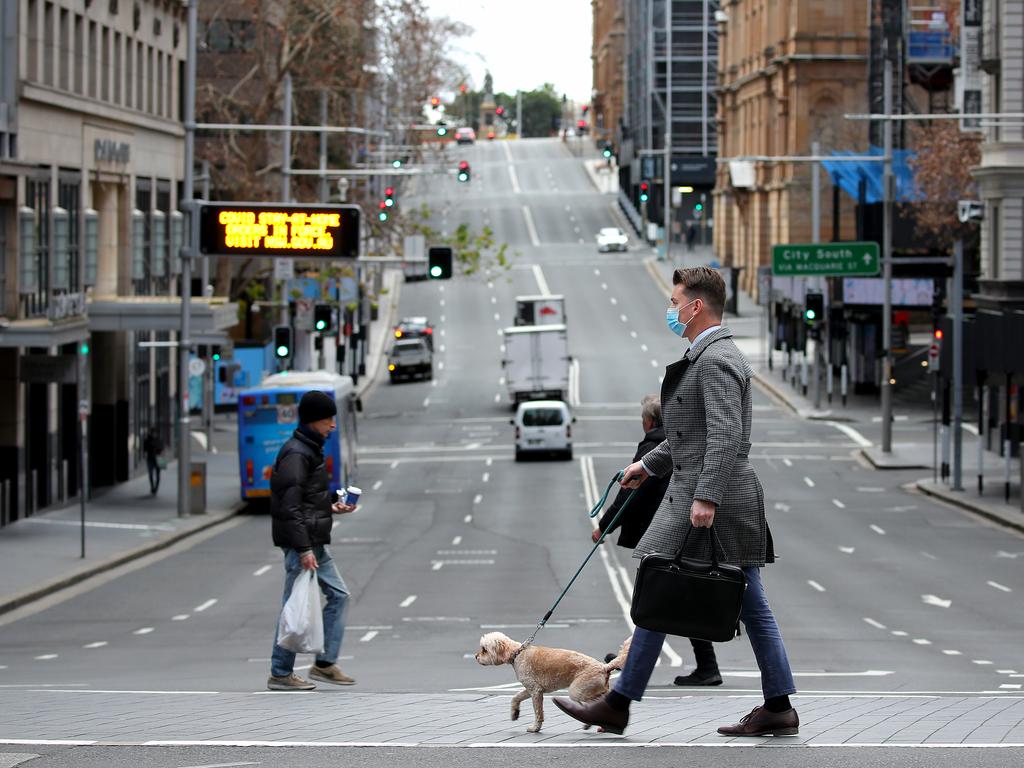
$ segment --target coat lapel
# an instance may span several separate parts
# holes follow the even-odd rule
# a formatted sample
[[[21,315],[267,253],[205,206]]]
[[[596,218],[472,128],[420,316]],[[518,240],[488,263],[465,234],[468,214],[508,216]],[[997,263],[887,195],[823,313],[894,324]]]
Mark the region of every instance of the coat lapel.
[[[687,356],[690,361],[695,361],[709,345],[719,340],[733,337],[733,332],[727,326],[721,326],[720,328],[701,339],[697,345],[691,347],[687,352]]]
[[[690,363],[689,357],[684,358],[666,367],[666,372],[662,382],[661,393],[661,399],[663,406],[667,399],[674,392]]]

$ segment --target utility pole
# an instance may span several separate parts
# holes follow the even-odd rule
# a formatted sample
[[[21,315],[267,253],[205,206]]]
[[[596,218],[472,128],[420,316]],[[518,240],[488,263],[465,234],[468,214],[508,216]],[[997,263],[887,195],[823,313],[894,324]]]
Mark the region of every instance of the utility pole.
[[[191,349],[190,330],[190,316],[192,264],[198,248],[198,207],[194,201],[195,111],[195,95],[198,15],[198,0],[188,0],[187,15],[187,47],[184,116],[185,135],[183,188],[184,192],[183,206],[188,215],[189,233],[186,246],[182,249],[181,302],[180,330],[178,344],[178,386],[179,408],[178,459],[178,499],[177,512],[179,517],[187,517],[190,511],[191,458],[190,453],[191,428],[190,423],[189,374],[188,369]]]
[[[516,116],[517,140],[522,138],[522,91],[517,89],[516,102]]]
[[[321,174],[319,181],[318,194],[318,198],[320,202],[328,202],[328,193],[327,178],[323,173],[327,168],[327,132],[320,132],[319,160],[319,167]],[[326,126],[328,117],[328,95],[325,89],[321,92],[320,115],[321,126]]]
[[[820,177],[820,162],[814,162],[811,166],[811,193],[812,243],[820,243],[820,196],[821,192]],[[815,410],[821,410],[821,371],[820,367],[821,357],[821,340],[824,318],[817,318],[814,334],[814,356],[812,369],[813,383],[812,389]],[[814,157],[820,156],[820,142],[812,142],[811,153]],[[823,278],[814,278],[816,288],[824,295],[823,286],[825,282]]]
[[[893,167],[893,122],[891,118],[893,110],[893,90],[891,53],[886,42],[883,58],[884,66],[883,92],[885,118],[883,136],[883,251],[882,255],[884,292],[883,313],[883,361],[881,386],[882,430],[882,453],[892,453],[892,399],[893,395],[892,322],[892,241],[894,182]]]
[[[291,156],[292,92],[292,81],[290,72],[285,74],[284,86],[283,121],[284,126],[282,140],[282,178],[281,201],[286,203],[291,201]],[[289,321],[288,302],[285,293],[285,284],[284,280],[274,279],[275,287],[280,305],[279,316],[279,323],[287,325]],[[293,343],[297,347],[297,340],[293,335]]]
[[[671,220],[672,216],[671,201],[671,168],[673,131],[672,120],[673,105],[672,94],[673,81],[672,64],[673,30],[672,12],[673,8],[673,0],[665,0],[666,62],[665,132],[664,137],[663,184],[664,205],[663,218],[665,260],[671,262]]]
[[[962,490],[962,436],[963,402],[963,281],[964,274],[963,259],[963,239],[958,237],[954,246],[954,267],[953,282],[950,299],[953,311],[953,369],[952,374],[953,394],[953,462],[951,490]]]

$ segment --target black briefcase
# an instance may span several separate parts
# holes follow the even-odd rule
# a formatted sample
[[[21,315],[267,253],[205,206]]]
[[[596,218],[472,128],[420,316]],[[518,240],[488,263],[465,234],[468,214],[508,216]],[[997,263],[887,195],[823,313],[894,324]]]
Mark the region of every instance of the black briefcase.
[[[711,560],[699,560],[681,557],[693,527],[688,532],[677,554],[650,553],[642,557],[635,581],[630,616],[635,625],[651,631],[723,643],[737,635],[739,616],[746,587],[746,579],[741,569],[718,561],[715,544],[721,549],[721,543],[712,527],[706,530]]]

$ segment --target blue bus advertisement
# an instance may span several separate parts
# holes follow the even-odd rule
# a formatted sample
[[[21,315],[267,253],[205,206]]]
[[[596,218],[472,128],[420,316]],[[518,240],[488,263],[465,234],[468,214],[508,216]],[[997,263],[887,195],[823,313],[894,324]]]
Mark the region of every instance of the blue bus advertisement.
[[[281,447],[298,426],[298,404],[303,394],[314,389],[323,391],[334,398],[338,408],[337,427],[324,446],[325,460],[332,493],[356,482],[357,462],[356,419],[356,399],[351,378],[326,372],[285,372],[267,377],[260,386],[240,390],[237,397],[239,466],[240,472],[240,493],[242,500],[268,499],[271,493],[270,479],[276,457]]]

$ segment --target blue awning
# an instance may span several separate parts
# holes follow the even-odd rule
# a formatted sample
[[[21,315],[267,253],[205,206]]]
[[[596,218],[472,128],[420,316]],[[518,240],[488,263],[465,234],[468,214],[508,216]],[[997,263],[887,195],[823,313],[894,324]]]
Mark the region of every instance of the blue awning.
[[[875,160],[853,161],[848,160],[831,162],[826,160],[822,164],[831,177],[834,183],[853,199],[859,201],[859,186],[862,180],[865,182],[865,203],[878,203],[883,201],[883,188],[882,183],[883,163]],[[896,180],[895,202],[911,202],[922,199],[916,187],[912,170],[907,161],[916,155],[908,150],[893,150],[893,170]],[[832,151],[832,157],[880,157],[884,155],[882,148],[872,146],[867,153]]]

